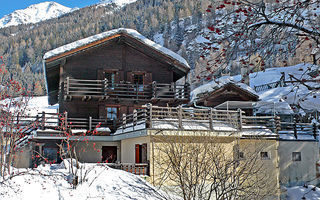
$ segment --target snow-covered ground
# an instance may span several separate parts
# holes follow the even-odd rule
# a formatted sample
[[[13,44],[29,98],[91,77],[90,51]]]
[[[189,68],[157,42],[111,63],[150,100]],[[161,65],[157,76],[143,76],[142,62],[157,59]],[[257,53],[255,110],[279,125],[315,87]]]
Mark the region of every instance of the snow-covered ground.
[[[28,110],[27,112],[32,116],[38,115],[37,114],[42,112],[51,113],[57,113],[59,106],[58,104],[52,105],[52,106],[48,104],[48,96],[42,96],[38,97],[34,97],[29,100],[28,105]]]
[[[312,185],[308,185],[307,187],[299,186],[288,188],[287,189],[287,200],[299,200],[303,199],[304,196],[306,200],[319,200],[320,198],[320,188],[316,187]]]
[[[73,188],[70,179],[71,175],[69,171],[70,166],[65,159],[64,162],[60,164],[48,165],[40,166],[35,169],[15,169],[16,176],[4,182],[0,182],[0,199],[9,200],[56,200],[60,199],[75,200],[85,200],[90,199],[101,200],[105,199],[105,200],[148,199],[163,199],[168,195],[156,189],[140,177],[124,171],[110,168],[102,164],[80,164],[83,169],[82,174],[86,181],[74,189]]]

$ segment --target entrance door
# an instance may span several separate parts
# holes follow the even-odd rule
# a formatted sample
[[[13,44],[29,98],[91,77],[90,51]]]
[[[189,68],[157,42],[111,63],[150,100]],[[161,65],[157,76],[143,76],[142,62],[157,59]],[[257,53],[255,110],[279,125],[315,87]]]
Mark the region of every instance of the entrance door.
[[[102,162],[111,163],[115,163],[117,160],[117,146],[103,146],[102,149]]]

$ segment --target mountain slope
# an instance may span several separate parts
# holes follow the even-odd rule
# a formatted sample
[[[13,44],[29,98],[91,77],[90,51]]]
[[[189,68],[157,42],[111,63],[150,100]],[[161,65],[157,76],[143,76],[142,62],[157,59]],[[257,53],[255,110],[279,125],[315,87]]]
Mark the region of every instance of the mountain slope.
[[[10,14],[6,15],[2,18],[0,20],[0,28],[18,25],[23,24],[35,23],[49,19],[58,17],[62,15],[71,11],[72,11],[72,8],[66,7],[62,5],[55,2],[42,2],[44,3],[35,4],[30,6],[25,9],[19,10],[17,10]]]

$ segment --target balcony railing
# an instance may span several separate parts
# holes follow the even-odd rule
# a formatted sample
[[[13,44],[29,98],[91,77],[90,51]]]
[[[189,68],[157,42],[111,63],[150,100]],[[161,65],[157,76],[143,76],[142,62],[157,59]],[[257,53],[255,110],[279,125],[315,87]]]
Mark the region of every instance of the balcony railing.
[[[234,132],[238,131],[246,133],[252,130],[268,130],[276,134],[293,134],[297,139],[299,134],[313,136],[315,139],[318,135],[318,130],[320,127],[315,124],[309,123],[293,123],[281,122],[279,116],[248,116],[244,115],[244,112],[239,109],[238,111],[233,111],[210,109],[186,108],[180,107],[161,107],[148,104],[145,108],[138,111],[134,110],[133,114],[125,115],[120,119],[117,128],[117,134],[148,128],[150,129],[167,130],[200,130]]]
[[[169,101],[172,100],[189,100],[190,88],[189,84],[182,85],[178,85],[174,83],[170,84],[166,84],[154,82],[150,84],[143,85],[128,83],[111,83],[106,80],[108,79],[100,80],[93,80],[73,79],[67,76],[64,86],[64,95],[65,99],[70,99],[74,97],[89,98],[112,99],[120,99],[143,100],[150,100],[154,99],[165,100]]]
[[[124,115],[118,120],[97,119],[90,117],[84,118],[68,117],[68,113],[58,114],[60,113],[40,113],[36,116],[21,116],[14,122],[20,130],[21,135],[29,135],[33,130],[50,130],[48,134],[52,134],[52,130],[57,130],[57,134],[63,134],[63,131],[69,131],[75,135],[84,133],[87,135],[98,135],[119,134],[144,129],[171,130],[200,130],[230,132],[244,132],[252,130],[269,130],[274,133],[279,134],[293,134],[297,139],[300,134],[314,136],[312,137],[317,138],[319,126],[315,124],[307,123],[296,123],[280,122],[279,116],[246,116],[242,110],[233,111],[210,109],[186,108],[180,106],[176,107],[161,107],[148,104],[142,109],[134,110],[132,114]],[[42,131],[44,135],[48,135],[46,131]],[[96,128],[101,128],[100,130]]]

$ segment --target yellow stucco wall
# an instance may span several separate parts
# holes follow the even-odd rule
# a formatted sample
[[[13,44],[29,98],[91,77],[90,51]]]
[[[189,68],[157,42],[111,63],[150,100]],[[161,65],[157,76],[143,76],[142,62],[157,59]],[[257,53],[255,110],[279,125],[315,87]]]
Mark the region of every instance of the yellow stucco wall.
[[[280,183],[286,186],[302,185],[307,182],[309,184],[316,184],[319,182],[316,178],[316,163],[319,159],[319,150],[318,145],[316,141],[279,141],[279,154],[281,155],[279,160],[280,174]],[[292,161],[292,152],[301,152],[301,161]]]

